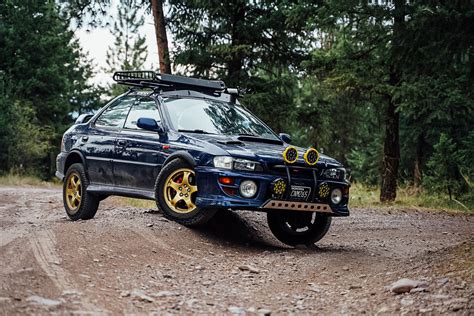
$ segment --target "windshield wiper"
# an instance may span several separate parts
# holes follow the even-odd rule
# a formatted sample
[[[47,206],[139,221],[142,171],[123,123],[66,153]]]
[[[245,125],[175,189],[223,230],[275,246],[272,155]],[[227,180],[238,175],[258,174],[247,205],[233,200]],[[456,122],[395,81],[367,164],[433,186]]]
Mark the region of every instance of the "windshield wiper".
[[[178,132],[186,132],[191,133],[208,134],[212,134],[210,133],[200,129],[189,130],[183,129],[178,129]]]
[[[249,133],[239,133],[238,136],[247,136],[254,137],[258,137],[260,138],[261,136],[255,134]]]

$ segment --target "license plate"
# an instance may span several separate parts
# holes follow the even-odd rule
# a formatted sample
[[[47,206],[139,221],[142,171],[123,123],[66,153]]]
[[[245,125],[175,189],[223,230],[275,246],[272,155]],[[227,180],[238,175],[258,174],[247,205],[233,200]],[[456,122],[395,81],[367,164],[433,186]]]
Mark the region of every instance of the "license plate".
[[[291,186],[290,199],[294,200],[303,201],[307,201],[310,195],[311,189],[310,187],[300,186]]]

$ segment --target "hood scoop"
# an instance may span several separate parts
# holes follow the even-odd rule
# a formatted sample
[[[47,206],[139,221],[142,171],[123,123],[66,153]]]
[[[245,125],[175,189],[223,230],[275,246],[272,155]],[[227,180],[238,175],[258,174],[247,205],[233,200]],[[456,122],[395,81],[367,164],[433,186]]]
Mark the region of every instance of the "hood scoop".
[[[239,140],[253,142],[258,143],[262,143],[279,145],[283,145],[283,142],[279,140],[263,138],[251,136],[239,136],[237,139]]]
[[[236,140],[225,140],[227,141],[219,140],[221,141],[217,141],[217,143],[225,145],[230,145],[245,146],[245,145],[242,141]]]

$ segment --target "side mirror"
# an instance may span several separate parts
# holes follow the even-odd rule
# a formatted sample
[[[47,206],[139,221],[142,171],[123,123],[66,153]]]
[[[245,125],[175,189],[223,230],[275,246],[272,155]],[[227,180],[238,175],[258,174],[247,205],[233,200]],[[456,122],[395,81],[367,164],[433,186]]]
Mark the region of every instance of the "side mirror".
[[[94,115],[95,114],[89,113],[87,114],[83,114],[79,115],[74,124],[76,125],[79,124],[87,123]]]
[[[282,141],[288,144],[290,144],[292,140],[290,135],[285,133],[280,133],[279,136]]]
[[[160,133],[164,132],[163,131],[162,127],[158,125],[158,124],[155,119],[149,118],[145,118],[143,117],[138,119],[137,124],[138,127],[143,129],[145,130],[154,131]]]

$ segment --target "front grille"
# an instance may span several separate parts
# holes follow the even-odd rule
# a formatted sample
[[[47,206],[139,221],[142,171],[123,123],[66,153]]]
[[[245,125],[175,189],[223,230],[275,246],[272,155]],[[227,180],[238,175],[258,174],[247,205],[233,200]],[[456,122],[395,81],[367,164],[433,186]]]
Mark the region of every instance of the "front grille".
[[[288,166],[291,178],[309,179],[313,180],[314,179],[313,174],[313,170],[317,170],[313,168],[294,166]],[[286,171],[287,166],[283,165],[275,165],[273,166],[269,166],[269,169],[272,174],[280,176],[284,178],[287,178],[287,169]]]

